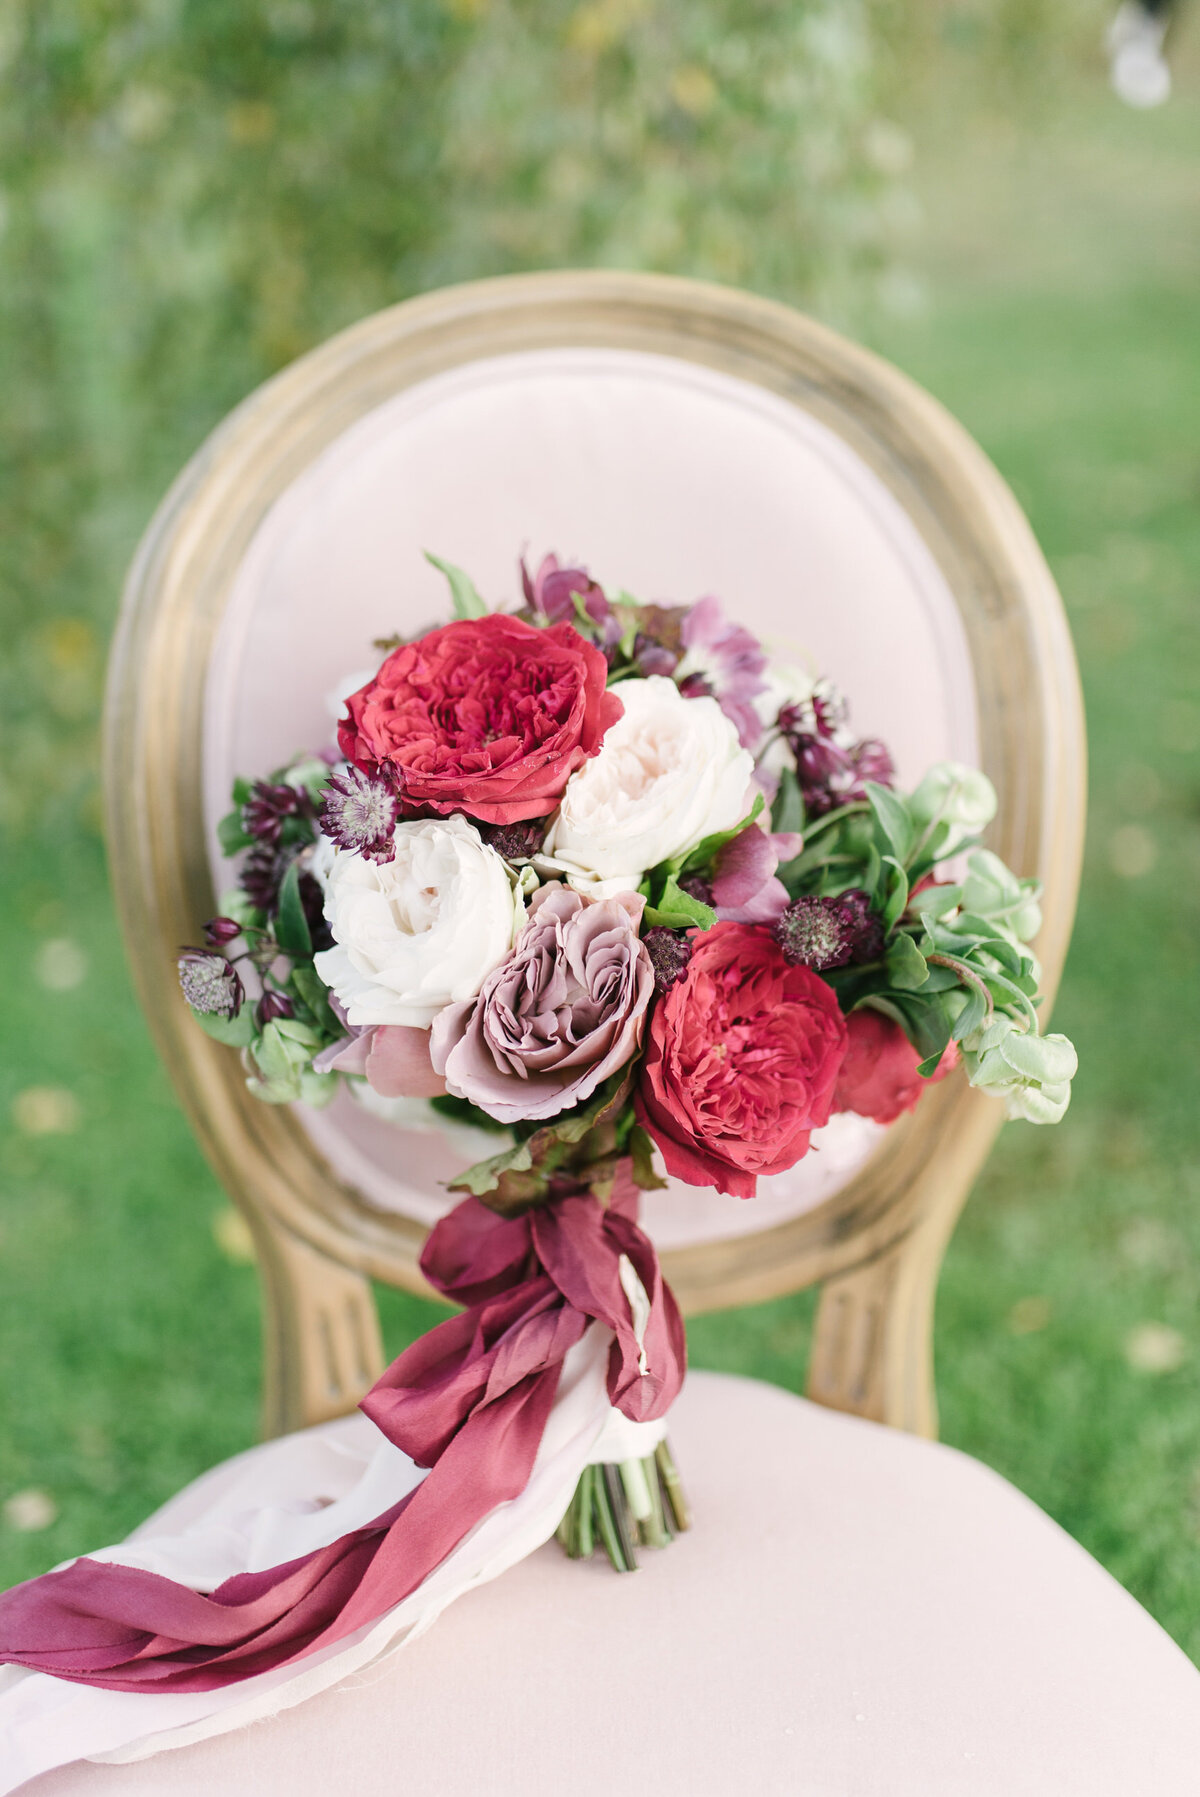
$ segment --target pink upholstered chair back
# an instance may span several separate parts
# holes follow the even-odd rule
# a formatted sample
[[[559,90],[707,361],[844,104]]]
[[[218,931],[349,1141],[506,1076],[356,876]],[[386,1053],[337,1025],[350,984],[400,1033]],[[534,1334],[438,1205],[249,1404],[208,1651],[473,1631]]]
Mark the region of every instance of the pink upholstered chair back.
[[[289,1426],[348,1408],[379,1367],[369,1275],[418,1287],[422,1234],[451,1201],[443,1184],[472,1154],[458,1135],[404,1114],[372,1114],[343,1096],[326,1112],[269,1110],[247,1097],[235,1057],[196,1032],[172,987],[172,957],[230,881],[214,834],[236,772],[254,776],[332,738],[336,690],[379,659],[372,641],[443,617],[447,596],[423,549],[468,567],[489,600],[516,598],[519,554],[578,557],[607,585],[673,603],[716,592],[737,619],[838,682],[851,697],[855,729],[888,741],[906,783],[944,756],[985,766],[1002,795],[994,843],[1022,872],[1041,872],[1051,889],[1041,950],[1053,986],[1066,946],[1077,874],[1082,797],[1081,728],[1073,662],[1054,587],[1012,497],[964,433],[901,376],[801,317],[744,295],[649,277],[579,274],[520,278],[435,294],[364,322],[298,363],[240,407],[183,474],[153,523],[133,571],[113,664],[109,773],[115,875],[139,987],[184,1100],[215,1163],[255,1228],[268,1295],[268,1426]],[[685,1305],[696,1308],[760,1297],[819,1279],[824,1287],[811,1380],[814,1396],[915,1427],[932,1428],[928,1315],[941,1247],[999,1117],[956,1079],[926,1095],[916,1117],[887,1130],[853,1117],[834,1119],[815,1152],[748,1203],[677,1185],[647,1198],[646,1217]]]

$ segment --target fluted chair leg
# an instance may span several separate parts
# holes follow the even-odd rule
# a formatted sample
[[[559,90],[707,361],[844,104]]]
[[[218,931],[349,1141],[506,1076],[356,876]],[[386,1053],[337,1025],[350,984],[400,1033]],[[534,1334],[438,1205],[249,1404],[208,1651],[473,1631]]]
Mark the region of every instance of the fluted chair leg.
[[[865,1264],[828,1280],[822,1287],[815,1325],[807,1388],[810,1399],[932,1439],[938,1433],[932,1352],[934,1299],[946,1232],[925,1226]]]
[[[256,1232],[264,1296],[265,1377],[263,1415],[263,1436],[270,1437],[349,1413],[384,1369],[383,1347],[375,1301],[369,1282],[363,1275],[325,1255],[290,1232],[260,1220]]]

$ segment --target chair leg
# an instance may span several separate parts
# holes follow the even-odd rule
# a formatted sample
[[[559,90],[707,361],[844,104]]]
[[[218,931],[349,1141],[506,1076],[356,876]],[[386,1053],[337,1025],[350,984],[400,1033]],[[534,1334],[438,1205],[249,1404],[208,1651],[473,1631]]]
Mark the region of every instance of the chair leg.
[[[807,1388],[808,1396],[819,1403],[932,1438],[938,1433],[932,1354],[934,1296],[945,1243],[945,1231],[925,1226],[870,1261],[832,1278],[822,1287],[814,1331]]]
[[[382,1341],[374,1297],[368,1279],[274,1224],[256,1218],[256,1236],[264,1297],[264,1362],[263,1435],[268,1438],[346,1414],[377,1379],[384,1367]]]

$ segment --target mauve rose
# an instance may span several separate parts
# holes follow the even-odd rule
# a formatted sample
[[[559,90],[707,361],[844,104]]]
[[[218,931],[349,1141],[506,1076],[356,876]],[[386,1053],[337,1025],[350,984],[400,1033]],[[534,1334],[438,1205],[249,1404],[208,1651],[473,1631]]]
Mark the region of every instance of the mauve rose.
[[[591,903],[560,884],[543,886],[530,901],[528,921],[509,958],[489,975],[475,1001],[450,1006],[436,1019],[431,1034],[431,1061],[452,1095],[468,1099],[503,1123],[548,1118],[590,1097],[603,1080],[628,1062],[639,1048],[655,980],[649,956],[636,932],[644,902],[634,894]]]
[[[484,823],[505,824],[547,815],[555,807],[571,774],[599,750],[606,730],[622,716],[621,699],[606,690],[607,666],[603,653],[566,623],[541,629],[511,615],[493,614],[456,621],[392,652],[371,682],[346,700],[349,716],[339,724],[339,745],[349,760],[368,774],[390,764],[400,777],[405,802],[445,814],[459,810]]]
[[[635,1101],[638,1118],[659,1144],[668,1172],[692,1185],[710,1185],[739,1197],[753,1197],[758,1175],[783,1172],[807,1152],[812,1129],[826,1124],[847,1038],[846,1023],[831,988],[809,969],[788,964],[767,927],[719,921],[710,931],[691,935],[693,950],[686,977],[673,985],[652,1013]]]
[[[950,1044],[931,1079],[923,1079],[917,1070],[922,1058],[896,1021],[871,1008],[855,1010],[847,1017],[848,1043],[834,1092],[833,1110],[853,1112],[883,1124],[891,1123],[903,1113],[914,1109],[926,1085],[944,1078],[958,1063],[960,1056],[956,1044]]]

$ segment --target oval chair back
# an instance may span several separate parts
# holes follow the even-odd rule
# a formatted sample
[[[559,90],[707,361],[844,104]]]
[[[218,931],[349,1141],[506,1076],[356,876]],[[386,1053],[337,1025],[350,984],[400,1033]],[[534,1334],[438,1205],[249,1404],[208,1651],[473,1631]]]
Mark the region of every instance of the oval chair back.
[[[383,1365],[370,1279],[423,1290],[417,1259],[428,1227],[452,1202],[442,1184],[475,1156],[454,1134],[371,1113],[342,1096],[326,1112],[266,1105],[249,1096],[237,1055],[197,1029],[177,989],[173,963],[231,882],[214,833],[235,773],[255,777],[333,737],[329,691],[378,660],[373,640],[413,632],[446,616],[446,590],[422,550],[466,567],[491,602],[515,598],[519,553],[581,558],[605,586],[677,604],[716,592],[730,614],[781,648],[801,651],[849,695],[855,732],[888,742],[905,785],[946,756],[982,766],[1000,795],[988,842],[1015,870],[1047,885],[1039,952],[1052,997],[1067,947],[1078,881],[1084,806],[1084,744],[1076,668],[1059,597],[1019,507],[982,452],[935,402],[888,365],[792,310],[734,291],[648,275],[582,271],[517,277],[439,291],[364,320],[287,369],[239,406],[184,469],[150,525],[132,568],[111,663],[106,774],[115,889],[140,997],[181,1098],[211,1162],[253,1229],[266,1298],[266,1431],[276,1433],[350,1410]],[[1002,1116],[957,1073],[925,1093],[916,1112],[886,1129],[853,1116],[835,1119],[815,1152],[749,1203],[676,1185],[647,1197],[646,1219],[684,1309],[697,1311],[821,1285],[808,1394],[827,1404],[932,1434],[932,1300],[944,1243]]]

